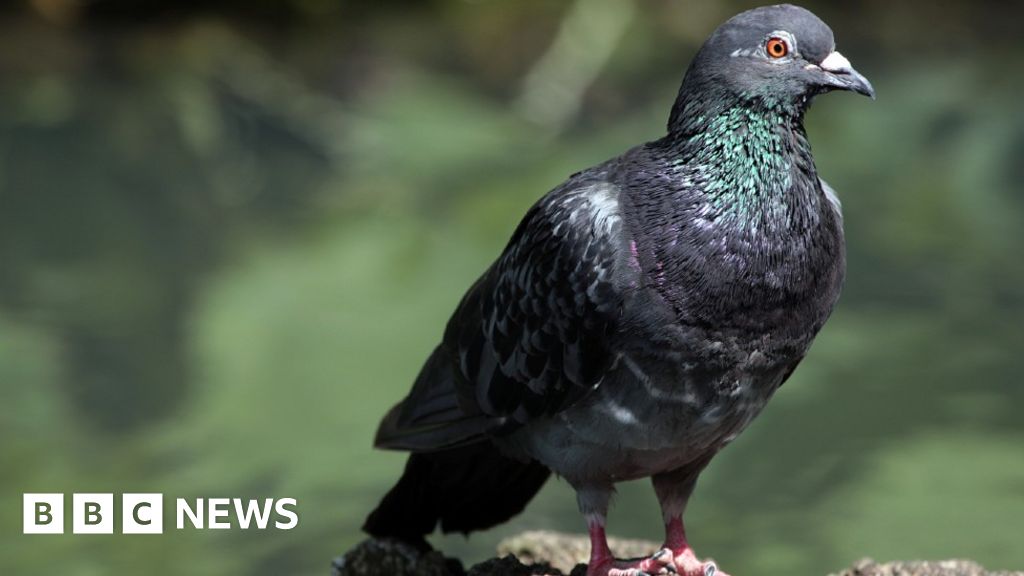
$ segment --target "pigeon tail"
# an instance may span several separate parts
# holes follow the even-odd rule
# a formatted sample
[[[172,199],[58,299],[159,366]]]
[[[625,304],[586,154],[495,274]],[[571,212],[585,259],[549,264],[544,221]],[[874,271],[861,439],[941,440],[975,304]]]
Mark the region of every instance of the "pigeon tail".
[[[444,533],[482,530],[504,522],[521,512],[550,476],[550,470],[535,461],[521,461],[505,456],[492,441],[484,441],[451,449],[410,455],[402,477],[365,521],[363,530],[374,537],[398,539],[422,546],[426,545],[425,536],[433,532],[439,523]]]

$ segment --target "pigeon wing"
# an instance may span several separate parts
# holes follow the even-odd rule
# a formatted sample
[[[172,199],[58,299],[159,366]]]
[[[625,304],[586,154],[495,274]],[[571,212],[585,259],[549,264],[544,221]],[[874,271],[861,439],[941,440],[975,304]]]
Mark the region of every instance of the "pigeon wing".
[[[609,346],[624,302],[623,277],[634,270],[624,264],[629,253],[615,187],[603,181],[578,182],[574,178],[538,201],[525,216],[500,257],[469,290],[448,323],[443,340],[424,367],[408,397],[387,414],[378,432],[376,443],[379,447],[420,451],[444,449],[475,441],[487,435],[510,430],[532,419],[560,411],[599,385],[615,356]]]
[[[472,408],[513,425],[522,424],[538,416],[556,413],[598,385],[614,357],[610,344],[623,304],[622,282],[625,238],[615,187],[602,181],[556,191],[535,204],[517,230],[502,256],[467,296],[447,327],[445,344],[456,352],[463,397]]]

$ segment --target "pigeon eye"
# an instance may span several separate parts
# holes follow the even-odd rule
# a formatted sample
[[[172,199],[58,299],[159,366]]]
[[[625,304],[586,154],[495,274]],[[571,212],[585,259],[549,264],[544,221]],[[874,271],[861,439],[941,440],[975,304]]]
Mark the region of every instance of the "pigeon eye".
[[[789,47],[787,43],[783,38],[773,37],[766,42],[766,50],[769,57],[777,59],[786,56],[789,52]]]

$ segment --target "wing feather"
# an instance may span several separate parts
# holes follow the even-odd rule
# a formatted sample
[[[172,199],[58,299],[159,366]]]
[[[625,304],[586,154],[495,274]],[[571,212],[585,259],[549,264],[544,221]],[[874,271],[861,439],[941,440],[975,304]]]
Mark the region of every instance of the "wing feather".
[[[623,301],[621,281],[624,235],[615,186],[601,182],[593,182],[586,185],[562,188],[548,195],[529,211],[502,255],[465,298],[448,325],[444,344],[459,353],[458,373],[466,396],[474,400],[476,410],[493,417],[507,417],[517,423],[561,410],[597,385],[614,355],[608,339],[614,333]]]
[[[580,183],[577,177],[544,197],[526,214],[501,256],[465,295],[446,327],[444,339],[425,365],[408,397],[386,416],[377,434],[378,447],[420,451],[443,449],[475,441],[487,435],[508,430],[537,417],[560,411],[596,387],[615,356],[609,338],[615,333],[623,303],[624,274],[636,272],[622,260],[629,254],[615,187],[599,180]]]

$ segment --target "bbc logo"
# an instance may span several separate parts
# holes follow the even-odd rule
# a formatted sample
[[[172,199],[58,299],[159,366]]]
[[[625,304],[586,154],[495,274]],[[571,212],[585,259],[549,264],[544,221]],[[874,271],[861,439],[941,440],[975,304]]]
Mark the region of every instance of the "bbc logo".
[[[72,532],[76,534],[114,534],[114,494],[105,493],[74,493],[72,497]],[[163,530],[163,495],[158,493],[125,493],[121,499],[121,534],[161,534]],[[65,528],[64,493],[25,493],[23,497],[23,534],[63,534]]]
[[[294,529],[299,523],[296,498],[268,498],[250,499],[217,497],[219,498],[176,498],[172,516],[177,520],[172,525],[177,529],[219,530],[236,528],[265,530],[269,528],[284,530]],[[164,495],[159,493],[127,493],[120,496],[121,534],[162,534],[164,527]],[[115,495],[108,493],[74,493],[71,500],[72,531],[76,534],[113,534],[115,519]],[[23,534],[63,534],[65,529],[65,495],[58,493],[29,493],[23,495]]]

